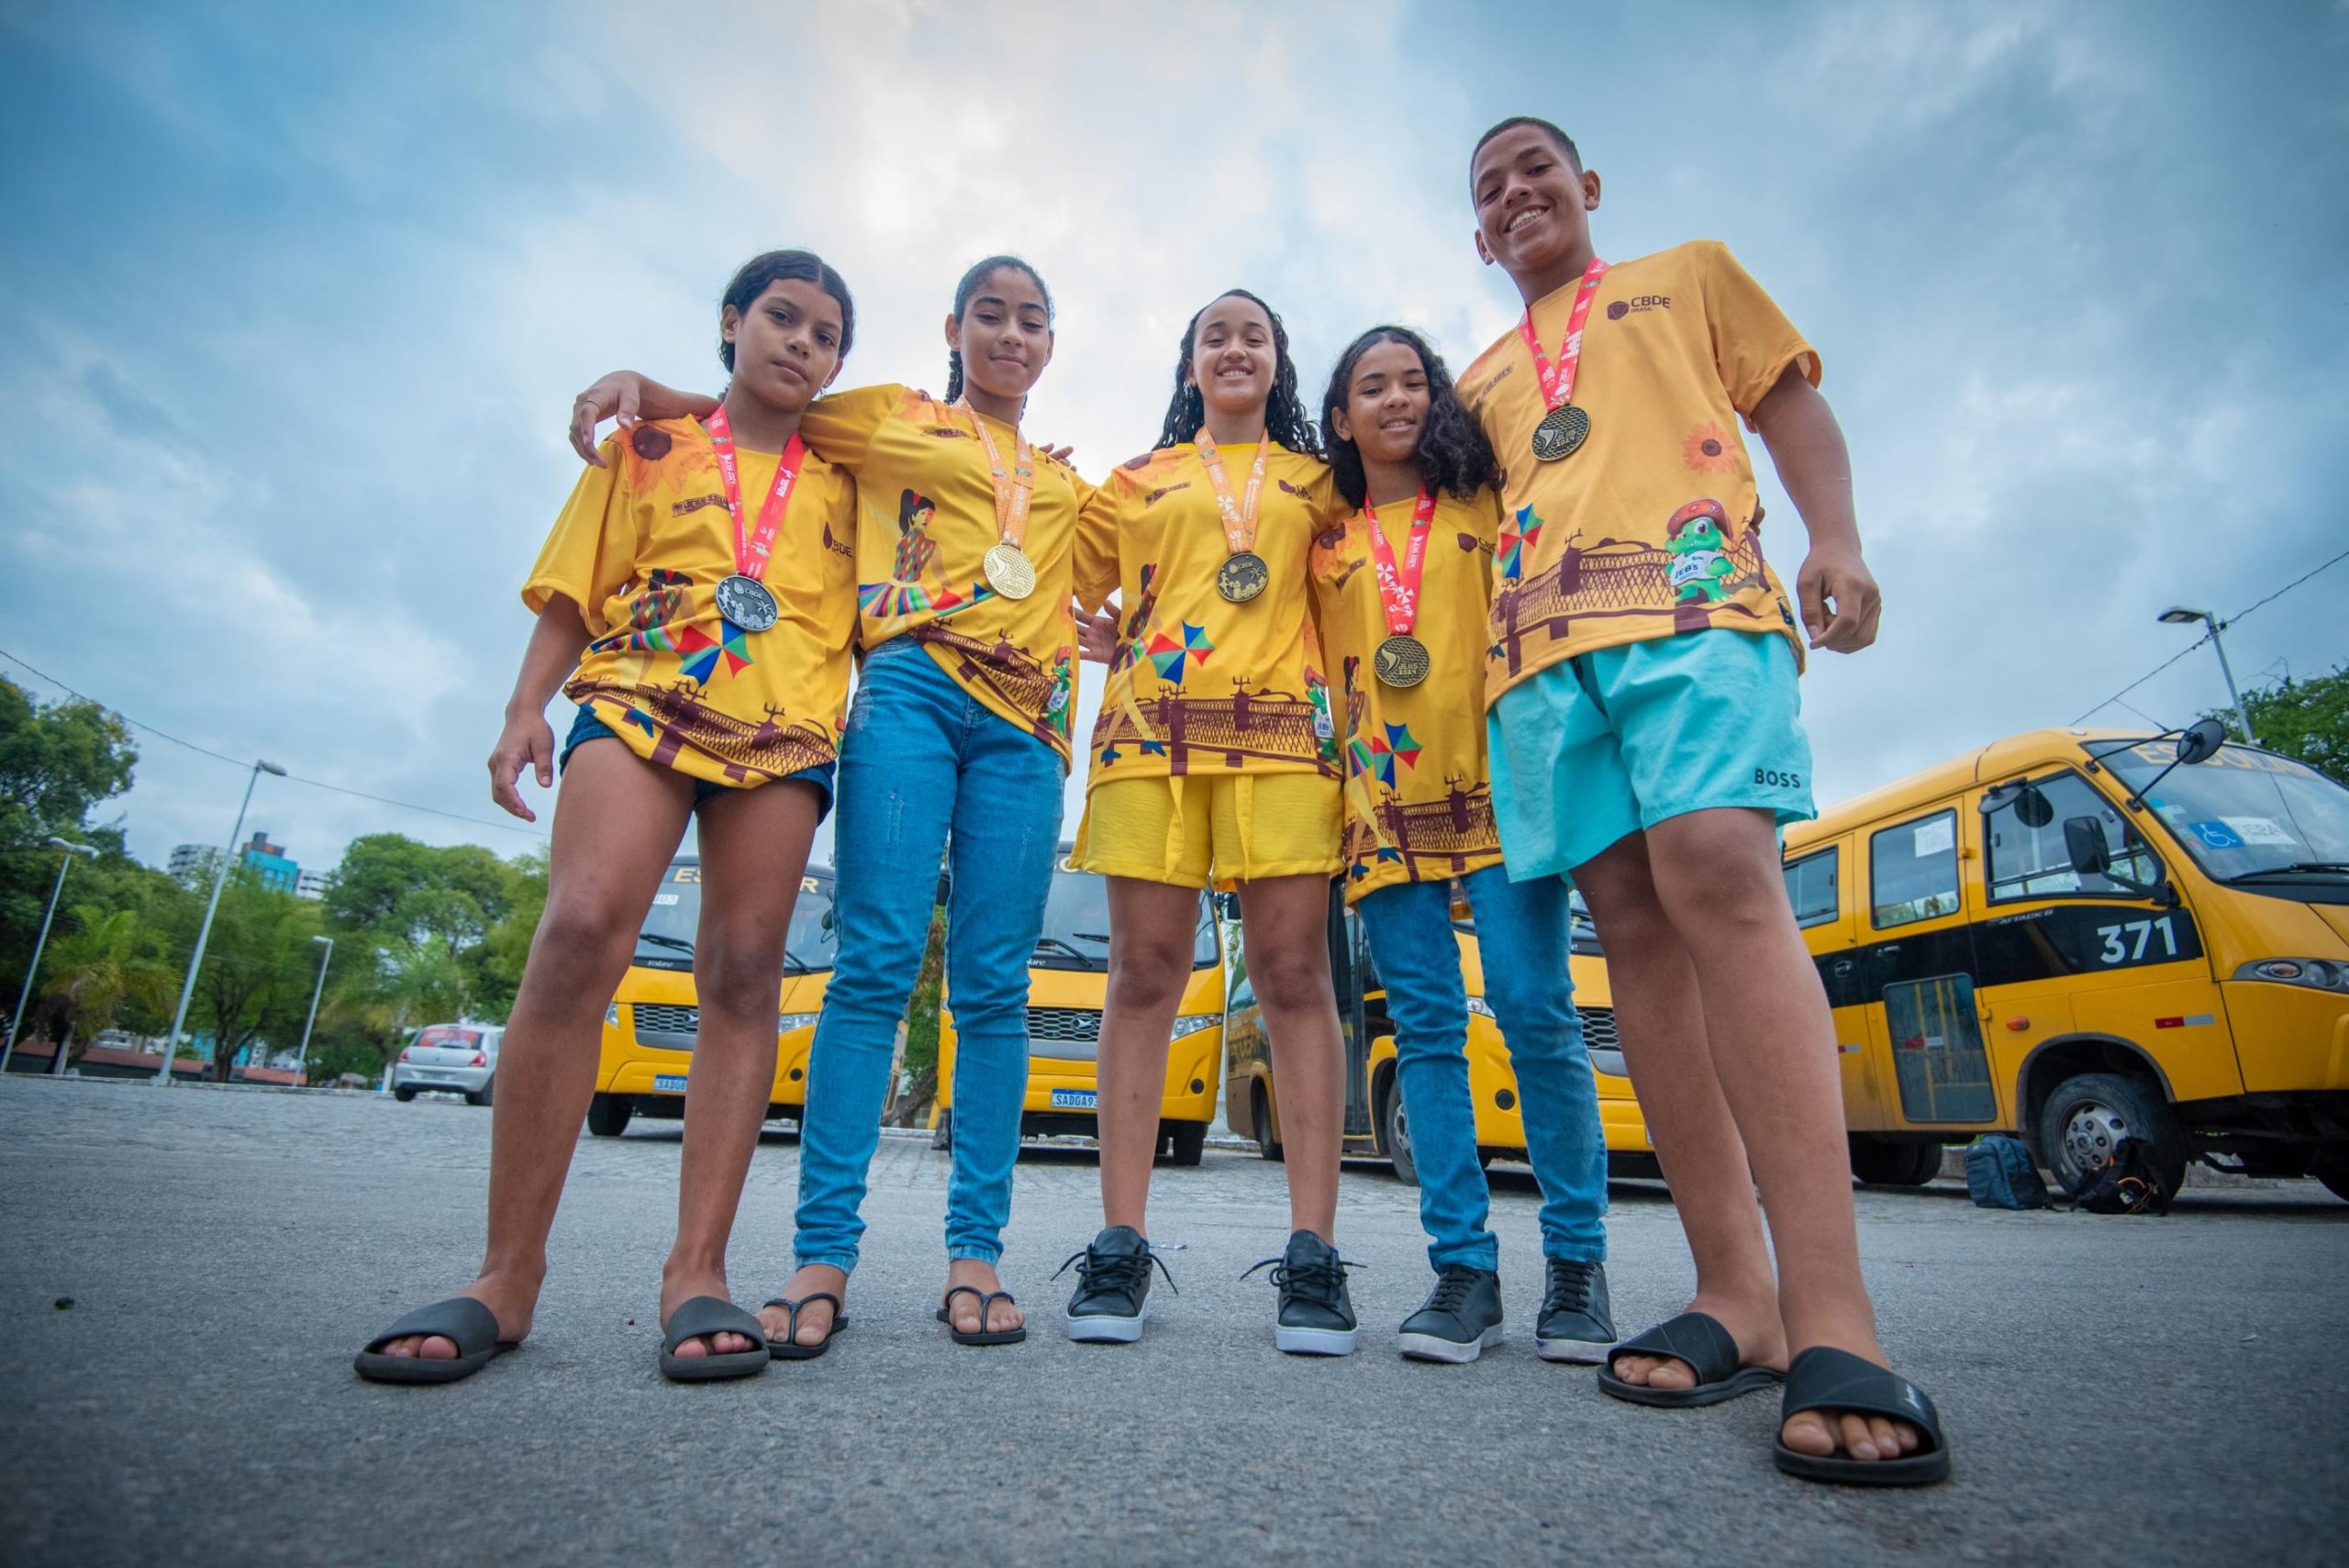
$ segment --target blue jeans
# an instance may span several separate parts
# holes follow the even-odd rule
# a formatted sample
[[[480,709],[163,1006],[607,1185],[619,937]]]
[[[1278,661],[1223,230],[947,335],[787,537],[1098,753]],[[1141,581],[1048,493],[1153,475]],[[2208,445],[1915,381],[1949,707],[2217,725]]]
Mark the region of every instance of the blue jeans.
[[[810,1051],[794,1251],[798,1263],[854,1269],[864,1225],[859,1212],[878,1137],[897,1028],[919,974],[943,850],[952,845],[946,968],[958,1040],[953,1092],[953,1151],[945,1223],[948,1257],[996,1262],[1008,1218],[1028,1069],[1028,966],[1040,933],[1059,838],[1063,770],[1055,751],[971,699],[918,641],[901,636],[867,654],[842,742],[835,831],[837,959]]]
[[[1496,864],[1463,878],[1480,941],[1486,995],[1512,1061],[1530,1158],[1543,1195],[1540,1218],[1545,1256],[1582,1262],[1604,1261],[1607,1165],[1595,1084],[1569,979],[1569,887],[1558,876],[1512,884],[1504,867]],[[1449,884],[1439,881],[1397,884],[1366,894],[1357,905],[1396,1033],[1398,1073],[1432,1264],[1497,1268],[1497,1242],[1486,1225],[1489,1194],[1477,1152],[1465,1050],[1468,1012],[1459,953],[1451,923]]]

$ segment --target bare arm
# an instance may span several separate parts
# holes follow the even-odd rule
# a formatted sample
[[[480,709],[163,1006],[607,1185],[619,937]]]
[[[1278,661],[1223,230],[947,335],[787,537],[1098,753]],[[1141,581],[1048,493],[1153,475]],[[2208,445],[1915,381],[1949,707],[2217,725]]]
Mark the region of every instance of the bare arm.
[[[1849,455],[1841,427],[1821,394],[1798,371],[1790,368],[1754,408],[1753,419],[1809,534],[1809,550],[1798,576],[1796,589],[1800,613],[1812,648],[1849,653],[1869,646],[1876,639],[1881,606],[1879,588],[1863,559],[1855,515]]]
[[[596,428],[605,418],[616,418],[622,428],[631,428],[640,420],[707,416],[719,406],[718,400],[703,395],[676,391],[633,372],[620,371],[603,376],[575,398],[570,427],[571,441],[576,452],[593,467],[606,466],[596,445]]]
[[[488,761],[493,799],[497,805],[526,822],[538,819],[518,794],[518,780],[524,768],[533,769],[540,788],[551,787],[554,781],[555,740],[544,715],[545,706],[575,666],[590,638],[580,607],[566,595],[550,595],[528,644],[498,740]]]

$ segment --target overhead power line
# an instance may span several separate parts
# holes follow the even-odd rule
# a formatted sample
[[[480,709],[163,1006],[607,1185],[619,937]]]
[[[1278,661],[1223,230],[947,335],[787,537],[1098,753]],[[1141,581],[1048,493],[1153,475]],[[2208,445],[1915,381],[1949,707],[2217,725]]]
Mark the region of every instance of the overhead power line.
[[[83,694],[2,648],[0,656],[65,694],[110,714],[128,727],[195,752],[241,768],[251,767],[251,759],[230,755],[176,736],[135,718],[110,705]],[[478,817],[385,796],[288,773],[289,781],[310,787],[483,828],[495,828],[541,839],[548,837],[543,829],[525,824]]]
[[[2105,707],[2119,703],[2120,699],[2184,658],[2211,638],[2212,633],[2207,629],[2202,637],[2106,699],[2085,711],[2071,722],[2076,727]],[[2232,625],[2349,557],[2349,550],[2344,550],[2228,617],[2221,624]]]

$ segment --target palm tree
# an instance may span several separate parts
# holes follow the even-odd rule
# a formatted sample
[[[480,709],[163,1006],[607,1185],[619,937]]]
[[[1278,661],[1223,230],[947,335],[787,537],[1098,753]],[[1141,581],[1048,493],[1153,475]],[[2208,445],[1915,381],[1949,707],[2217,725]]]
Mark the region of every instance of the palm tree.
[[[105,911],[89,905],[77,905],[70,911],[76,928],[58,940],[43,994],[64,1004],[71,1011],[56,1065],[70,1063],[75,1032],[90,1038],[110,1027],[118,1009],[132,1000],[157,1010],[170,1005],[173,977],[153,955],[151,935],[140,925],[135,909]]]

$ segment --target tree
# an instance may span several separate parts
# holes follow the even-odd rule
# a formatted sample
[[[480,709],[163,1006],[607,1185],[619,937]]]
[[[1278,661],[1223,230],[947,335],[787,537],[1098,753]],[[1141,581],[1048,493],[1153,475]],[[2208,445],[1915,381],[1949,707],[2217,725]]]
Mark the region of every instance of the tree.
[[[62,1003],[68,1013],[59,1038],[71,1046],[77,1037],[84,1051],[92,1037],[111,1027],[125,1005],[135,1000],[151,1009],[169,1006],[175,976],[161,958],[159,933],[143,924],[136,908],[107,910],[87,904],[77,904],[69,910],[72,929],[53,938],[42,976],[44,995]]]
[[[2310,679],[2296,681],[2288,676],[2277,684],[2244,692],[2243,703],[2261,746],[2294,758],[2339,781],[2349,782],[2349,663]],[[2206,716],[2219,717],[2234,732],[2232,710],[2220,710]]]
[[[123,722],[95,705],[75,701],[42,706],[15,683],[0,679],[0,973],[23,974],[56,876],[58,852],[45,843],[51,834],[91,844],[118,866],[127,864],[118,830],[88,828],[90,809],[128,788],[137,755]],[[72,873],[78,891],[87,888],[98,867],[83,863]],[[102,897],[92,902],[116,906]]]
[[[438,942],[451,958],[480,945],[512,908],[513,872],[490,851],[477,845],[429,846],[397,833],[360,837],[348,847],[323,902],[328,920],[341,929],[368,932],[383,941]]]
[[[241,866],[231,873],[222,889],[191,1004],[189,1028],[212,1037],[212,1076],[223,1083],[229,1078],[237,1052],[265,1036],[279,1044],[297,1037],[307,1006],[317,960],[310,938],[319,932],[319,916],[314,902],[262,886],[256,873]],[[192,893],[171,906],[176,952],[191,952],[206,899]]]

